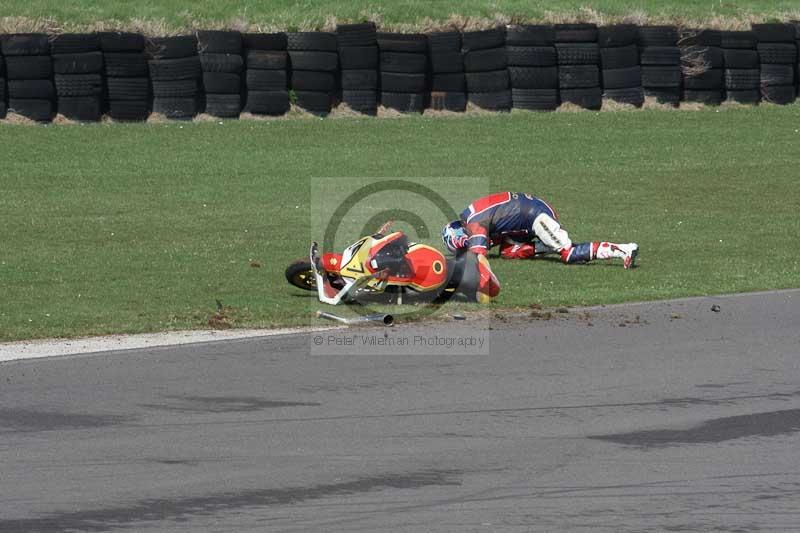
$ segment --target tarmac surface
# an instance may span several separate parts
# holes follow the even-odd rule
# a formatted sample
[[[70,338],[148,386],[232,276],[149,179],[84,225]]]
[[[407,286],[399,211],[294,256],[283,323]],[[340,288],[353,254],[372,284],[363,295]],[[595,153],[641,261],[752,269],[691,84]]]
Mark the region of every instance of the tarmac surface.
[[[800,521],[800,290],[562,311],[532,310],[530,316],[334,331],[1,363],[0,368],[0,532],[195,531],[798,531]]]

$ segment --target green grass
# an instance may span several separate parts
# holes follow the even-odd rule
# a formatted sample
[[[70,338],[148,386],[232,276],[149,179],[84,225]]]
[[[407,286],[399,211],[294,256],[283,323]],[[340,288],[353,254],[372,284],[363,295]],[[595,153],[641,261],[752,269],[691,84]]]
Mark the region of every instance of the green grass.
[[[269,326],[311,323],[316,299],[287,285],[282,276],[287,263],[305,254],[311,234],[310,178],[323,176],[388,177],[420,176],[433,188],[446,176],[486,178],[492,189],[528,191],[553,201],[574,240],[610,239],[642,243],[641,267],[631,271],[600,262],[583,267],[545,261],[492,261],[504,289],[494,306],[597,304],[800,286],[800,270],[794,241],[800,231],[797,173],[800,106],[764,107],[752,109],[529,114],[450,118],[288,120],[231,122],[27,127],[1,124],[0,207],[0,340],[204,327],[218,300],[239,310],[237,326]],[[467,205],[475,191],[449,191]]]
[[[577,12],[583,8],[589,8],[605,15],[617,17],[635,12],[643,12],[651,16],[703,20],[714,17],[741,18],[751,15],[778,18],[800,10],[800,3],[796,0],[779,0],[766,2],[762,0],[609,0],[605,1],[563,0],[556,2],[541,0],[497,0],[490,2],[479,0],[350,0],[260,0],[243,4],[213,0],[199,0],[192,2],[146,0],[134,2],[126,0],[84,0],[80,2],[54,2],[50,0],[4,0],[1,16],[40,17],[68,25],[86,25],[99,21],[115,20],[128,21],[135,19],[162,19],[174,27],[187,27],[194,21],[230,21],[235,19],[253,24],[291,28],[310,24],[320,26],[331,16],[341,20],[355,21],[378,17],[386,24],[415,23],[427,18],[437,21],[446,20],[452,13],[472,18],[492,18],[498,14],[532,20],[552,19],[552,13]]]

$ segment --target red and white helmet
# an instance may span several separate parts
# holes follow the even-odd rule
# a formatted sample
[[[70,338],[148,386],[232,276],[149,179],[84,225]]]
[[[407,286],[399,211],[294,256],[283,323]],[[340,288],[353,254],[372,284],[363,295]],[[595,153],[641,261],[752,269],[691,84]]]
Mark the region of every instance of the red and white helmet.
[[[442,231],[442,238],[445,246],[450,253],[454,254],[468,246],[468,240],[469,236],[463,224],[459,219],[451,222],[444,227]]]

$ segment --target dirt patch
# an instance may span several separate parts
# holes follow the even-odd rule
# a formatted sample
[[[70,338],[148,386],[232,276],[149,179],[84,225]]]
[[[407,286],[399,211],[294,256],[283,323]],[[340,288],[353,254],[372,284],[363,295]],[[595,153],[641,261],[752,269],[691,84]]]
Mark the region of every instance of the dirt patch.
[[[377,116],[380,118],[392,118],[396,119],[401,118],[407,118],[414,115],[419,113],[404,113],[399,111],[395,109],[389,108],[379,105],[377,112]]]
[[[623,103],[610,99],[603,98],[603,101],[601,111],[606,112],[634,111],[638,111],[640,109],[635,106],[631,104]]]
[[[745,109],[755,107],[751,104],[746,104],[730,100],[725,100],[719,105],[720,109]]]
[[[216,300],[216,310],[207,320],[207,325],[213,329],[230,329],[236,327],[237,323],[247,318],[247,309],[239,309],[228,305],[224,305],[220,300]]]
[[[643,103],[642,109],[650,109],[669,110],[673,110],[677,108],[674,105],[660,102],[653,96],[645,96],[644,105]]]
[[[78,125],[82,124],[81,122],[68,118],[61,114],[57,114],[52,121],[53,124],[62,125]]]
[[[569,102],[564,102],[555,110],[556,112],[567,113],[575,113],[587,111],[579,105]]]
[[[152,124],[164,124],[174,122],[162,114],[158,113],[151,113],[147,118],[146,122]]]
[[[371,118],[371,116],[360,112],[351,108],[351,107],[344,103],[340,103],[337,107],[333,108],[331,112],[328,116],[331,118],[340,119]]]
[[[195,122],[219,122],[221,123],[224,119],[217,117],[211,115],[206,113],[202,113],[195,116],[193,120]]]
[[[473,116],[499,116],[497,115],[505,112],[501,111],[490,110],[480,107],[471,102],[468,101],[465,114]]]
[[[700,111],[706,108],[706,105],[700,102],[681,101],[679,107],[680,110],[685,111]]]
[[[12,112],[8,112],[5,119],[0,122],[13,125],[36,125],[41,123],[35,121],[27,117]]]
[[[427,117],[438,118],[446,118],[463,117],[466,113],[453,111],[443,110],[439,110],[428,108],[423,111],[423,116]]]
[[[553,313],[549,311],[543,311],[535,309],[529,313],[529,317],[534,320],[545,320],[545,321],[553,319]]]

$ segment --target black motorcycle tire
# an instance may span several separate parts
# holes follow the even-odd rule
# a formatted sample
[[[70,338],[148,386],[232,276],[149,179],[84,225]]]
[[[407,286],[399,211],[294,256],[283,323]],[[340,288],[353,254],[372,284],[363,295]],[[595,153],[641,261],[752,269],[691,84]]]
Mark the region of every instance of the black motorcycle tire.
[[[285,277],[290,284],[301,289],[311,291],[317,291],[316,280],[310,261],[306,260],[297,260],[290,264],[285,271]]]

